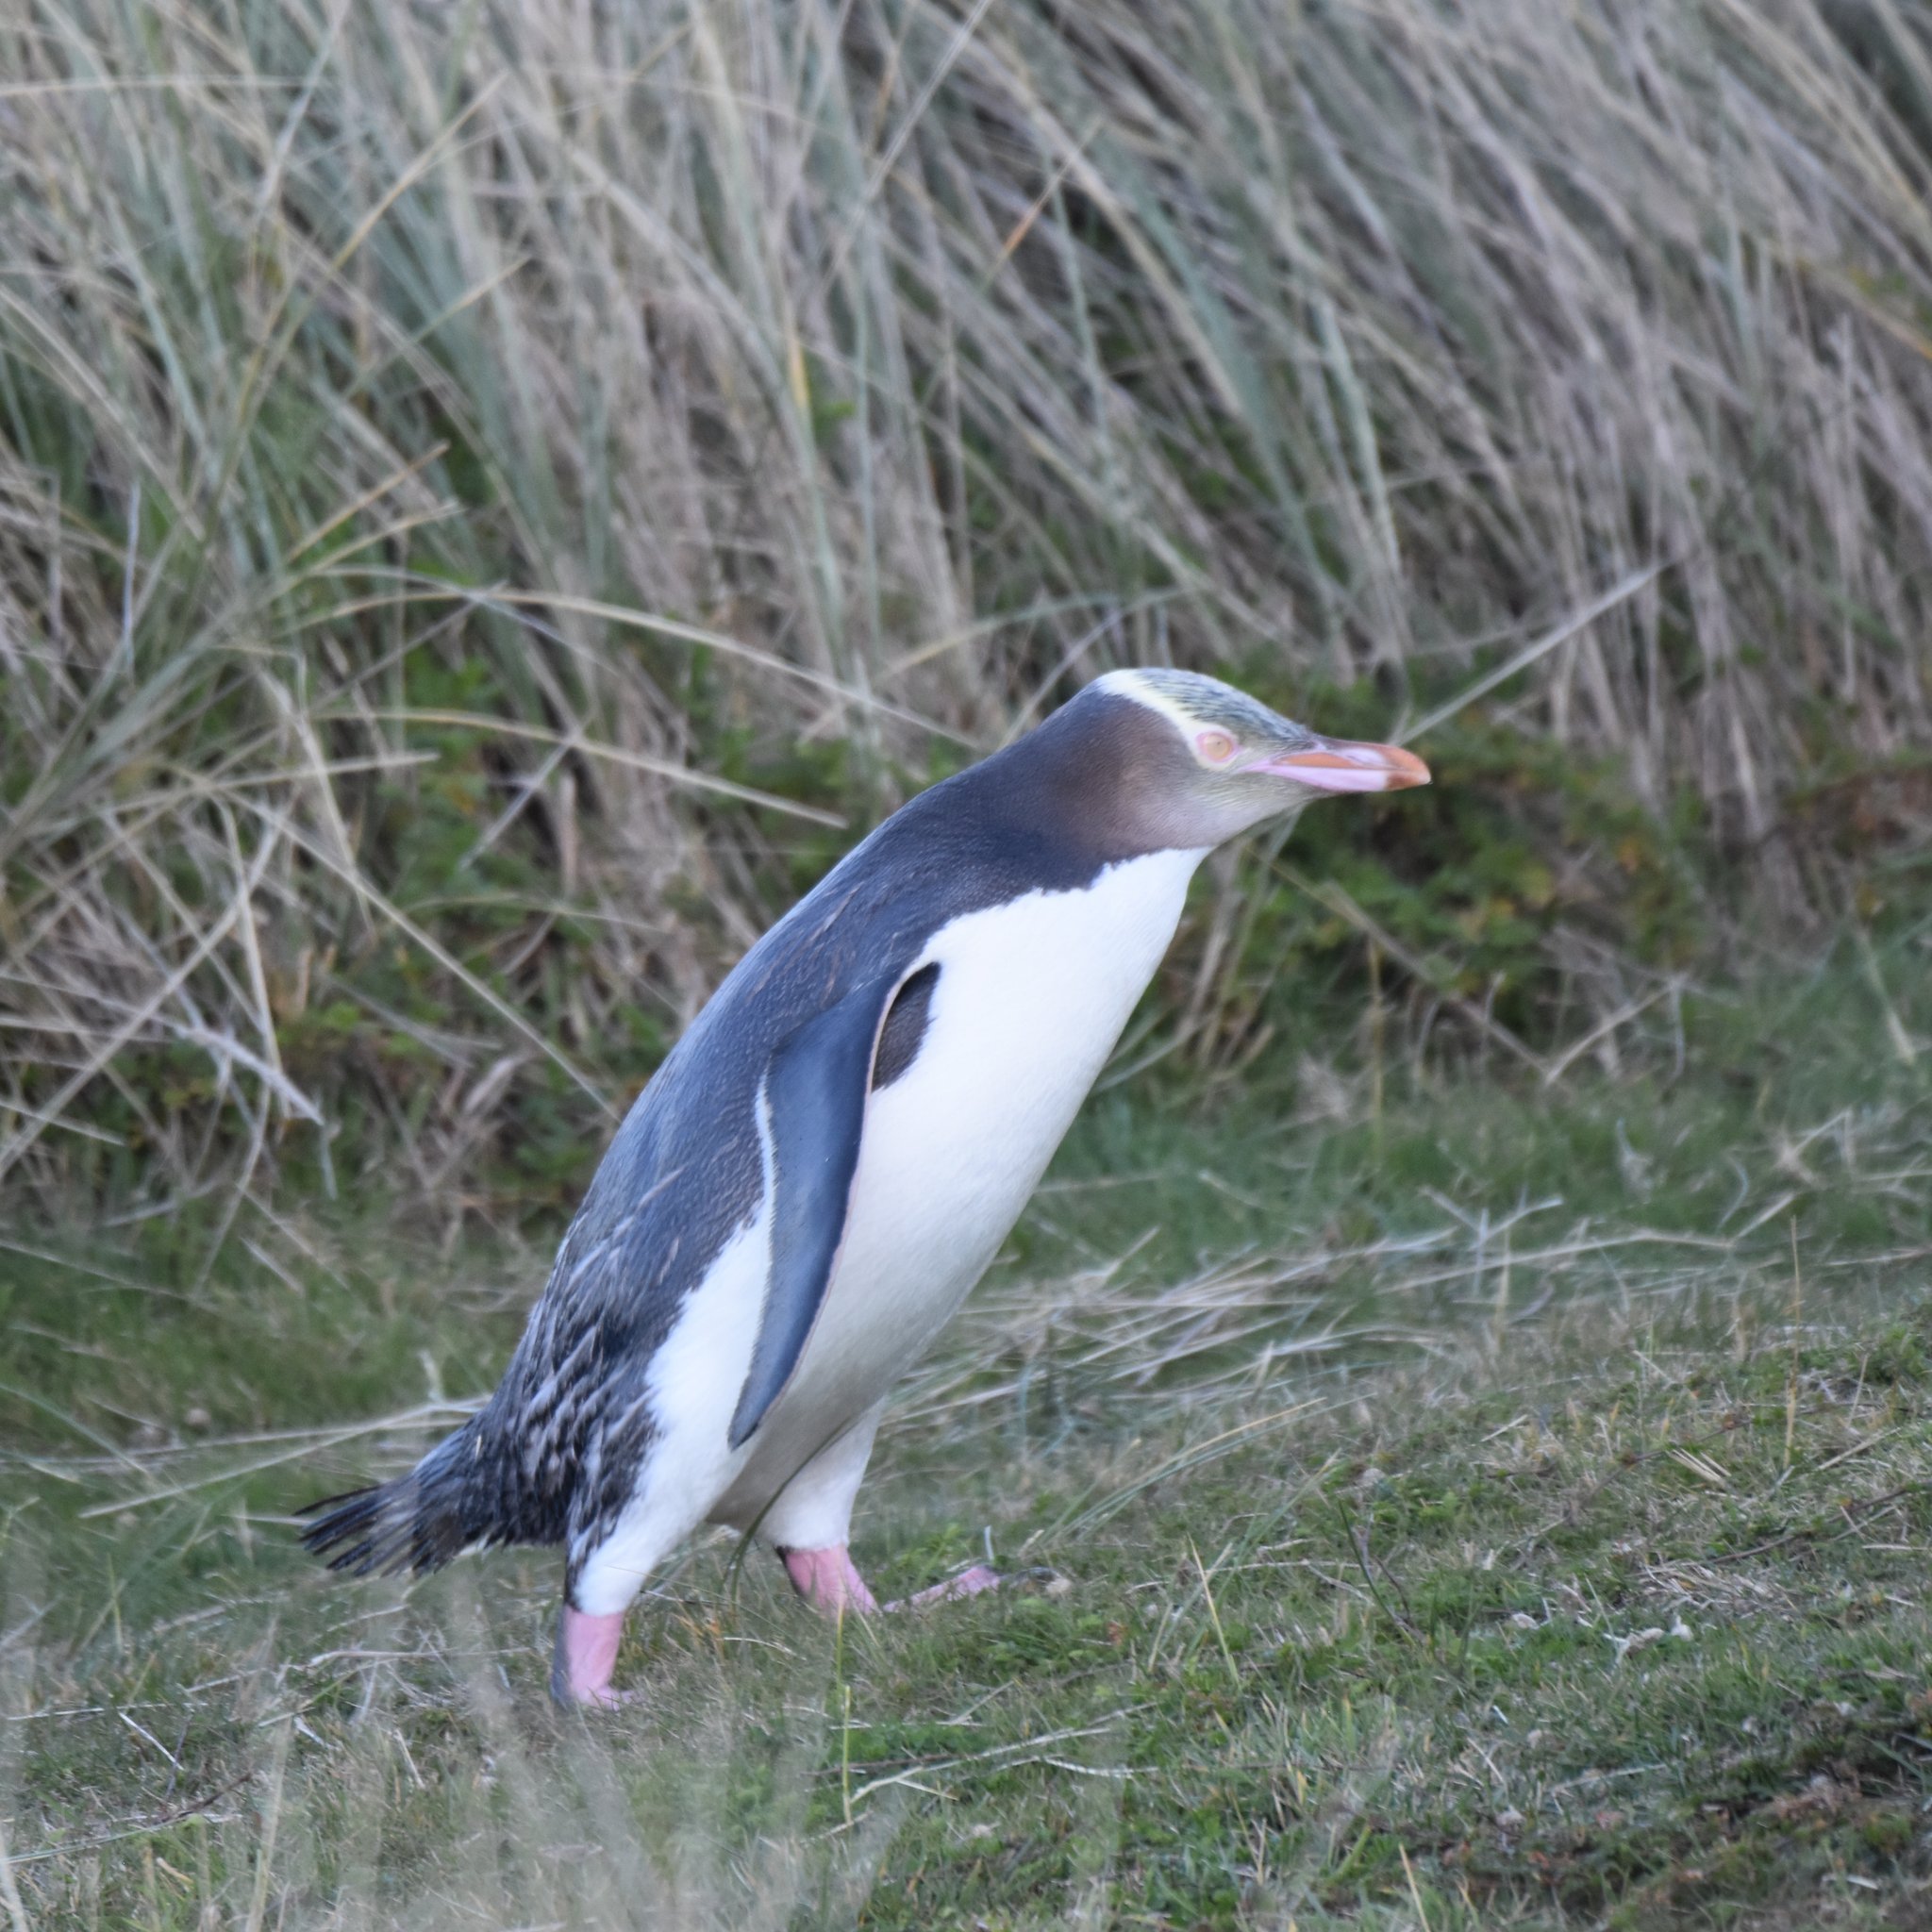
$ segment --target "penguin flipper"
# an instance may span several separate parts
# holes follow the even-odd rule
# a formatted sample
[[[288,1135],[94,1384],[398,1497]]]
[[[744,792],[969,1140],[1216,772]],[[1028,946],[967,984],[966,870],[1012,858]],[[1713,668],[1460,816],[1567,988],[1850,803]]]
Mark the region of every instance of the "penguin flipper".
[[[750,1438],[795,1369],[824,1297],[841,1242],[881,1027],[902,974],[870,980],[800,1028],[774,1054],[760,1089],[759,1103],[770,1134],[774,1190],[772,1255],[758,1335],[727,1439],[734,1450]]]

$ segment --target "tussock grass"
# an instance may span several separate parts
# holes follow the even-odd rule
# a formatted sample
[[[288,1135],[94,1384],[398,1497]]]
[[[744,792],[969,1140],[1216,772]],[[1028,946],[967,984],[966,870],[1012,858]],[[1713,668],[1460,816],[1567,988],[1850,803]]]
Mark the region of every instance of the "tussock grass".
[[[1749,841],[1787,910],[1822,891],[1771,842],[1785,788],[1922,743],[1932,429],[1925,177],[1932,54],[1916,15],[1892,8],[1386,4],[952,8],[921,0],[734,10],[672,6],[231,9],[83,0],[0,25],[0,1178],[56,1201],[78,1183],[204,1213],[211,1249],[250,1181],[291,1167],[325,1188],[381,1174],[443,1197],[509,1144],[525,1192],[543,1199],[732,956],[860,825],[923,778],[993,744],[1105,660],[1232,665],[1288,703],[1370,675],[1410,719],[1477,681],[1524,724],[1616,759],[1653,806],[1688,789],[1723,840]]]

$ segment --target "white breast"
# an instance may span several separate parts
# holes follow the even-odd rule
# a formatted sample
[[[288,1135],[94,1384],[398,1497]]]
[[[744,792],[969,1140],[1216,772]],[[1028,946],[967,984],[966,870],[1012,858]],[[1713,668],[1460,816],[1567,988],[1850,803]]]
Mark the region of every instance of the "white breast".
[[[935,1337],[994,1256],[1027,1201],[1171,941],[1200,852],[1166,852],[1115,864],[1079,891],[1040,892],[960,917],[936,932],[918,963],[940,965],[924,1034],[908,1071],[871,1096],[841,1247],[825,1301],[796,1374],[754,1439],[754,1464],[785,1471],[873,1405]]]

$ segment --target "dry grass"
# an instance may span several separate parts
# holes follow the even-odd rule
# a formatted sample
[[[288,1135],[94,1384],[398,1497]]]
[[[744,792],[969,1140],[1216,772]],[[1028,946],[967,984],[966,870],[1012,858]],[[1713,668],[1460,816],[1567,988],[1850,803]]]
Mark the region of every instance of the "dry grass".
[[[1105,660],[1237,662],[1290,697],[1324,680],[1446,690],[1522,658],[1514,715],[1622,759],[1640,796],[1693,790],[1724,837],[1762,840],[1791,780],[1923,743],[1932,492],[1932,230],[1925,195],[1932,52],[1916,14],[1781,5],[1134,5],[696,7],[215,8],[81,0],[0,24],[0,1177],[55,1198],[79,1179],[226,1214],[265,1165],[298,1158],[328,1184],[327,1135],[349,1123],[358,1163],[402,1149],[409,1186],[448,1193],[513,1113],[595,1118],[835,841],[824,819],[871,816],[930,769],[991,745]]]

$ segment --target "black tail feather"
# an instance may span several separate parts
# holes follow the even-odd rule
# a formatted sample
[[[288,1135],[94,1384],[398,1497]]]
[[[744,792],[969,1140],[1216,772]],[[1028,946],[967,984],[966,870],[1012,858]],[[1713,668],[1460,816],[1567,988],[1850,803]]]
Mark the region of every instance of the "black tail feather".
[[[329,1569],[359,1576],[435,1570],[470,1546],[507,1540],[504,1525],[480,1520],[475,1486],[465,1480],[464,1457],[450,1452],[466,1433],[459,1430],[408,1473],[389,1482],[321,1499],[298,1512],[306,1516],[327,1511],[303,1532],[302,1542],[312,1554],[326,1557]]]

